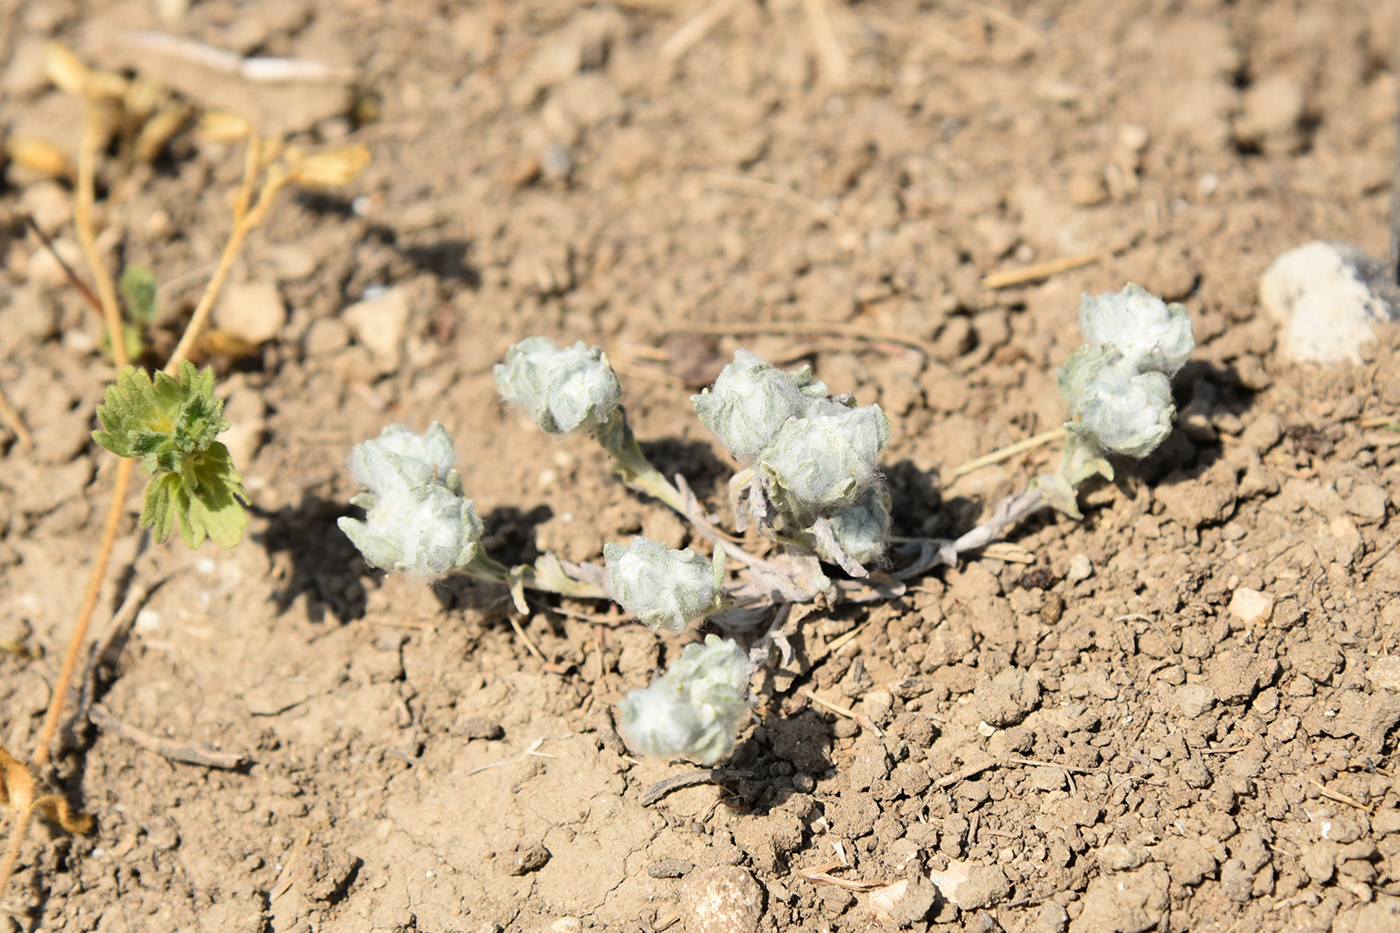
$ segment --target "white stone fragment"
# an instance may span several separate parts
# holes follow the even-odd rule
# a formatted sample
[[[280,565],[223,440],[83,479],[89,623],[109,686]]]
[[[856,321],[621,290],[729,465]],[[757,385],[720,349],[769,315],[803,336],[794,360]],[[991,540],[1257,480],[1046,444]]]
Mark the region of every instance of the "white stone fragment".
[[[1281,325],[1277,349],[1286,360],[1312,363],[1361,362],[1360,346],[1374,338],[1374,324],[1400,319],[1400,292],[1382,264],[1348,244],[1315,241],[1281,254],[1264,272],[1260,281],[1260,303]]]
[[[1253,625],[1261,625],[1267,623],[1272,615],[1275,599],[1271,594],[1240,586],[1232,595],[1228,609],[1233,616],[1246,624]]]

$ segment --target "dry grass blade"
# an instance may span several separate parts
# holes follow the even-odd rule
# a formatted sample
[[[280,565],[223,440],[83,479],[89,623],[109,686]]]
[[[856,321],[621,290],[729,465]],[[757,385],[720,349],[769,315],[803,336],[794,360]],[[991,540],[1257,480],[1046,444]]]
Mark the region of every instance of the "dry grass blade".
[[[1004,272],[990,274],[983,278],[981,283],[984,288],[994,290],[1025,284],[1043,279],[1097,262],[1109,255],[1101,250],[1047,261]]]
[[[831,862],[817,867],[803,870],[799,872],[800,876],[809,882],[836,886],[856,892],[872,890],[885,887],[887,883],[881,882],[857,881],[842,879],[834,876],[829,873],[838,868],[847,867],[839,862]]]

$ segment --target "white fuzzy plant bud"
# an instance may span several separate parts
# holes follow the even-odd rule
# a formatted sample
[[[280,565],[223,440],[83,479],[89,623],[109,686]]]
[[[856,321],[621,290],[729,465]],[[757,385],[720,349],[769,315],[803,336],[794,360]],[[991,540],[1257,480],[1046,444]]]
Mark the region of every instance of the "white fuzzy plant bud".
[[[795,515],[828,514],[840,506],[854,505],[864,493],[879,481],[878,457],[890,438],[889,420],[878,406],[849,407],[829,398],[813,401],[806,415],[787,420],[756,464],[780,508]]]
[[[471,500],[464,498],[451,435],[436,422],[421,436],[395,424],[385,428],[380,437],[357,444],[350,455],[351,475],[368,490],[350,500],[368,511],[364,521],[342,516],[338,525],[371,565],[384,569],[433,578],[464,568],[478,557],[483,526]]]
[[[673,549],[651,539],[638,536],[629,545],[605,544],[604,551],[608,588],[615,600],[628,612],[655,630],[663,628],[678,633],[717,610],[721,605],[724,576],[723,552],[717,548],[711,560],[690,549]]]
[[[1070,406],[1072,420],[1065,426],[1083,443],[1091,442],[1104,451],[1139,458],[1147,456],[1169,435],[1175,414],[1169,378],[1182,367],[1195,346],[1187,310],[1179,304],[1168,304],[1132,283],[1119,292],[1084,297],[1079,317],[1087,342],[1067,360],[1058,375],[1058,384]],[[1070,484],[1077,483],[1083,470],[1075,470]]]
[[[734,641],[708,635],[703,645],[689,645],[663,676],[647,688],[633,691],[619,704],[619,728],[630,749],[638,753],[660,757],[683,757],[711,766],[732,754],[738,729],[748,716],[749,708],[745,698],[747,687],[747,657]]]
[[[541,429],[549,433],[563,435],[582,428],[598,427],[606,423],[621,403],[621,386],[602,349],[579,342],[564,350],[546,337],[531,337],[514,345],[508,350],[505,362],[495,366],[494,371],[499,393],[505,401],[523,408]]]
[[[1082,297],[1079,319],[1087,344],[1113,345],[1121,355],[1123,367],[1132,372],[1158,372],[1170,377],[1182,367],[1194,349],[1194,339],[1188,312],[1180,303],[1169,304],[1137,285],[1129,283],[1122,291]]]
[[[809,365],[790,373],[771,366],[749,351],[740,349],[736,353],[733,361],[722,370],[712,388],[691,398],[699,419],[742,464],[751,464],[769,448],[778,432],[789,419],[804,415],[812,400],[826,397],[828,387],[814,379]]]

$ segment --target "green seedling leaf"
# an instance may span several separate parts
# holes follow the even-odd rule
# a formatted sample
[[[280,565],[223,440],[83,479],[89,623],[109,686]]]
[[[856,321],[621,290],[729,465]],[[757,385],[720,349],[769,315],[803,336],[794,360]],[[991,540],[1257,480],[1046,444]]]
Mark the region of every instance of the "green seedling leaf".
[[[109,388],[97,414],[103,429],[92,433],[96,443],[119,456],[141,460],[144,472],[151,478],[139,524],[151,528],[158,542],[164,542],[178,523],[182,538],[194,549],[208,537],[226,549],[238,544],[248,521],[243,506],[249,502],[242,475],[233,465],[227,448],[215,438],[230,426],[222,417],[222,401],[213,396],[213,370],[200,371],[187,361],[181,363],[179,379],[158,372],[153,379],[143,370],[128,365],[119,373],[117,383]]]
[[[146,326],[153,324],[158,314],[157,295],[158,282],[154,273],[142,265],[132,264],[125,267],[120,278],[119,288],[128,317],[133,321]]]
[[[126,359],[138,359],[145,351],[145,345],[142,328],[124,320],[121,324],[122,339],[126,352]],[[99,340],[99,348],[102,353],[110,358],[114,358],[109,334],[104,330]]]

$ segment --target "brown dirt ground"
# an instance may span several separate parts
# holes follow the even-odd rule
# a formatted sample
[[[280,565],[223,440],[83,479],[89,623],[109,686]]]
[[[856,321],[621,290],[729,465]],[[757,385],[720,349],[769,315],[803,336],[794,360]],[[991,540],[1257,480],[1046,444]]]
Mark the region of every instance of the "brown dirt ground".
[[[1260,270],[1281,250],[1320,236],[1385,251],[1396,106],[1395,3],[1242,1],[732,2],[711,31],[668,59],[700,0],[426,2],[13,0],[0,15],[5,129],[77,143],[77,107],[35,77],[41,42],[57,37],[107,65],[138,63],[196,102],[243,109],[310,146],[366,141],[375,160],[353,197],[290,197],[250,246],[235,279],[274,284],[289,312],[279,336],[222,381],[257,509],[248,541],[232,552],[143,544],[132,508],[103,611],[122,603],[131,582],[158,583],[98,701],[113,718],[159,737],[246,754],[253,764],[231,772],[175,763],[86,723],[53,778],[99,821],[90,837],[35,832],[0,928],[121,931],[660,930],[675,920],[687,873],[738,864],[763,886],[763,930],[871,929],[871,895],[803,875],[820,869],[845,882],[891,883],[926,869],[965,871],[970,881],[914,929],[1102,932],[1400,929],[1400,789],[1395,780],[1400,557],[1390,516],[1400,496],[1400,435],[1370,426],[1400,405],[1400,333],[1386,332],[1362,365],[1315,370],[1282,363],[1254,293]],[[580,560],[639,530],[679,545],[684,526],[614,484],[588,442],[542,437],[496,402],[489,368],[511,342],[536,333],[603,344],[620,369],[636,430],[663,469],[682,472],[719,509],[728,466],[689,412],[686,393],[740,344],[885,407],[895,423],[887,458],[902,535],[949,534],[1053,461],[1051,448],[947,483],[939,471],[1064,420],[1053,371],[1077,343],[1077,297],[1131,280],[1189,306],[1201,348],[1176,383],[1183,423],[1160,454],[1087,497],[1083,523],[1042,516],[1012,536],[1042,570],[988,558],[927,578],[897,603],[813,612],[802,627],[796,669],[770,676],[733,764],[752,777],[682,790],[644,808],[641,791],[689,765],[624,760],[606,725],[609,708],[680,649],[601,604],[544,602],[523,624],[543,662],[510,629],[506,595],[487,586],[440,591],[367,571],[333,524],[353,490],[342,464],[349,446],[390,422],[451,428],[494,552],[517,561],[549,548]],[[0,652],[0,744],[19,753],[32,747],[90,563],[114,462],[86,440],[110,368],[95,349],[97,323],[16,218],[29,209],[72,251],[64,189],[11,166],[0,196],[0,384],[37,436],[32,451],[0,432],[0,633],[43,656]],[[112,214],[104,244],[167,279],[208,268],[222,243],[239,156],[185,133]],[[115,31],[160,28],[247,53],[312,57],[353,67],[353,87],[272,89],[132,55]],[[1108,258],[1038,283],[993,292],[983,274],[1092,250]],[[770,334],[665,342],[674,330],[771,323]],[[1273,596],[1272,617],[1252,621],[1229,607],[1242,587]],[[166,295],[171,319],[189,311],[198,277]],[[348,119],[353,95],[382,104],[375,122]],[[811,703],[807,691],[864,715],[864,726]],[[843,322],[864,335],[808,333],[810,322]]]

